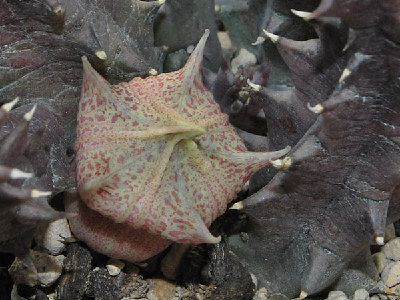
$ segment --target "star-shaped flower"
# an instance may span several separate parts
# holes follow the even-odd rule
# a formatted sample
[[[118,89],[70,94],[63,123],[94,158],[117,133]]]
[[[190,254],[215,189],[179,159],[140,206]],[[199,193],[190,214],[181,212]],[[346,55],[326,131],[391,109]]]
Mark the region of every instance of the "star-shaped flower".
[[[209,33],[207,29],[183,69],[177,71],[148,77],[144,79],[137,77],[129,82],[111,85],[95,71],[84,56],[83,63],[84,73],[79,111],[76,147],[77,177],[79,194],[85,205],[76,201],[67,201],[67,210],[78,214],[71,219],[71,227],[77,237],[85,241],[93,248],[108,255],[133,261],[144,260],[163,250],[173,241],[181,243],[217,243],[221,238],[212,236],[207,226],[225,211],[228,203],[233,199],[252,174],[275,159],[287,153],[289,149],[265,153],[248,152],[225,114],[221,113],[211,94],[202,84],[201,67],[204,46]]]

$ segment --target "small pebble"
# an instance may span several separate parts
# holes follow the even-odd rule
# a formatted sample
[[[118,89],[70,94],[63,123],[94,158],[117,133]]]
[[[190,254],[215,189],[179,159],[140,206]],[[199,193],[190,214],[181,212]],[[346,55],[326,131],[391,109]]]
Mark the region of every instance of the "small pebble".
[[[63,264],[65,257],[64,255],[53,256],[43,253],[37,251],[31,250],[31,255],[32,259],[37,271],[37,274],[26,268],[22,261],[16,258],[11,266],[10,265],[9,272],[10,274],[16,284],[24,284],[29,286],[33,286],[39,284],[44,287],[51,286],[60,276],[62,272],[63,268]]]
[[[262,287],[256,292],[253,298],[253,300],[288,300],[290,299],[286,296],[282,294],[278,293],[274,293],[264,287]]]
[[[171,299],[175,296],[176,292],[176,285],[169,282],[163,279],[151,279],[150,282],[150,286],[146,296],[148,300],[162,300]]]
[[[278,293],[271,295],[269,299],[270,300],[288,300],[288,299],[285,295]]]
[[[119,278],[123,278],[123,282],[122,286],[120,290],[123,296],[127,298],[126,300],[134,299],[138,299],[145,298],[149,288],[149,281],[143,279],[143,276],[130,273],[129,274],[130,264],[127,264],[127,266],[124,272],[127,275]]]
[[[238,71],[240,66],[248,66],[256,64],[257,62],[256,56],[245,48],[241,48],[238,54],[235,58],[233,58],[231,62],[231,66],[232,72],[236,74]]]
[[[364,289],[359,289],[357,290],[356,290],[353,296],[353,300],[368,300],[370,299],[368,291],[367,291]]]
[[[390,264],[389,264],[385,267],[383,271],[382,270],[381,278],[384,284],[388,287],[392,287],[400,283],[400,262],[395,262]]]
[[[196,300],[204,300],[204,297],[199,293],[194,294],[196,295]]]
[[[116,259],[109,259],[107,262],[106,267],[108,271],[108,273],[112,276],[116,276],[120,274],[121,270],[125,267],[125,263],[123,261]]]
[[[39,256],[36,260],[35,265],[38,271],[38,281],[41,286],[46,287],[50,286],[57,281],[61,274],[63,269],[63,264],[66,257],[62,255],[53,256],[45,254]]]
[[[186,50],[188,54],[189,53],[190,54],[194,51],[195,47],[194,45],[189,45]]]
[[[243,242],[245,242],[245,243],[249,241],[249,237],[247,233],[246,232],[242,232],[241,231],[240,236]]]
[[[387,258],[396,261],[400,261],[400,237],[399,237],[389,241],[388,243],[383,246],[381,251],[384,253]]]
[[[377,252],[372,255],[373,259],[374,262],[378,272],[381,273],[387,264],[387,260],[385,254],[382,252]]]
[[[384,292],[385,290],[385,293],[393,295],[400,296],[400,284],[396,285],[392,287],[385,287]]]
[[[325,300],[348,300],[348,298],[344,292],[342,291],[331,291],[330,293],[329,291],[328,298]]]
[[[58,255],[62,253],[66,248],[66,244],[64,240],[72,237],[72,235],[67,219],[59,219],[47,224],[43,224],[39,226],[35,232],[35,240],[38,245],[46,250],[50,254],[54,255]]]
[[[269,295],[269,293],[265,287],[263,287],[258,290],[253,298],[253,300],[267,300],[267,298]]]
[[[57,298],[57,296],[55,292],[51,293],[47,295],[48,300],[56,300]]]

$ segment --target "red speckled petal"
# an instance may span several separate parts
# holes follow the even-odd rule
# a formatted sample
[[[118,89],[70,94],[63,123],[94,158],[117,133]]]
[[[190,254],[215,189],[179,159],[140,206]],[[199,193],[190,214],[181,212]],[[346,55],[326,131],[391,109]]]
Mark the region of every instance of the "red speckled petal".
[[[77,197],[73,198],[71,197],[65,201],[66,211],[72,215],[69,219],[70,226],[76,237],[86,242],[89,246],[95,250],[111,257],[122,259],[129,261],[143,261],[159,253],[168,247],[172,242],[162,238],[160,236],[151,234],[142,229],[135,229],[128,225],[122,224],[118,224],[85,206]]]
[[[216,243],[221,240],[211,235],[207,228],[211,223],[208,217],[210,211],[219,211],[209,185],[205,184],[204,176],[196,170],[200,161],[197,158],[193,159],[187,155],[188,148],[193,141],[187,140],[183,140],[176,145],[163,174],[162,180],[158,192],[146,202],[148,209],[146,216],[145,228],[151,232],[156,233],[181,243],[189,243],[193,244],[204,243]],[[208,213],[201,213],[197,208],[203,205],[207,205],[203,209]],[[226,203],[224,202],[224,210],[226,209]],[[127,221],[131,221],[129,217]]]
[[[92,68],[84,57],[84,74],[76,143],[77,176],[79,192],[87,206],[123,226],[127,225],[170,240],[185,243],[217,243],[220,239],[211,235],[207,228],[211,222],[226,210],[227,203],[233,199],[242,186],[255,171],[269,163],[270,159],[276,158],[286,153],[288,149],[274,153],[249,153],[225,115],[221,113],[211,94],[203,85],[200,70],[204,46],[208,35],[207,30],[183,69],[174,72],[143,78],[135,78],[127,83],[111,85]],[[91,240],[101,238],[94,230],[88,230],[80,236],[90,244],[101,244]],[[108,243],[109,239],[105,238],[103,243]]]

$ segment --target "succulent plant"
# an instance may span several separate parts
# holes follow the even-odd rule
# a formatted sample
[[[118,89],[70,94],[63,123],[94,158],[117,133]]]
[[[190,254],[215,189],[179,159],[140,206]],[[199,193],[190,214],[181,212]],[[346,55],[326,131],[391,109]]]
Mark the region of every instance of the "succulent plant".
[[[75,138],[76,122],[82,74],[81,56],[86,55],[101,73],[113,82],[130,79],[134,76],[144,75],[152,68],[162,71],[163,51],[161,47],[154,47],[153,34],[153,22],[161,3],[157,1],[108,1],[46,0],[18,1],[0,0],[0,7],[0,79],[0,102],[20,96],[20,105],[40,103],[59,116],[70,151]]]
[[[319,291],[336,279],[352,258],[372,243],[382,243],[385,224],[400,218],[399,145],[400,126],[399,119],[399,22],[400,5],[398,0],[323,0],[313,13],[301,12],[315,8],[319,1],[287,0],[259,1],[255,0],[231,2],[223,0],[216,2],[219,6],[219,20],[231,34],[234,44],[255,50],[259,61],[269,61],[252,70],[245,70],[237,79],[223,62],[219,73],[205,72],[206,81],[221,109],[236,127],[269,140],[270,149],[280,149],[288,144],[294,146],[289,159],[275,161],[275,165],[287,169],[276,174],[263,170],[250,182],[251,192],[267,185],[245,201],[245,211],[250,218],[248,231],[249,237],[246,260],[252,267],[261,283],[269,282],[273,288],[292,296],[311,294]],[[191,26],[185,33],[191,40],[163,39],[166,28],[189,28],[186,24],[211,24],[215,18],[209,15],[204,21],[176,1],[166,2],[158,17],[154,47],[153,29],[154,19],[162,1],[106,1],[46,0],[22,1],[0,0],[0,103],[21,95],[20,107],[6,113],[7,105],[0,110],[0,119],[4,121],[0,134],[0,141],[16,138],[20,141],[11,148],[5,144],[0,145],[0,195],[0,248],[25,258],[35,223],[51,220],[52,211],[45,197],[37,197],[36,190],[60,192],[74,185],[68,177],[73,165],[67,162],[67,149],[74,141],[82,71],[81,56],[86,55],[95,69],[112,83],[128,80],[137,75],[145,76],[152,67],[161,72],[164,54],[163,45],[169,46],[171,52],[192,43],[200,37],[203,27]],[[133,226],[118,222],[125,215],[113,207],[108,211],[88,196],[88,186],[80,179],[80,191],[84,202],[76,198],[68,200],[70,210],[79,214],[70,222],[80,236],[93,247],[110,255],[139,261],[160,252],[174,240],[185,241],[160,230],[163,226],[157,214],[146,225],[142,219]],[[208,241],[218,241],[204,229],[220,213],[247,177],[240,178],[212,215],[199,209],[190,210]],[[269,74],[276,81],[276,61],[269,50],[276,46],[292,76],[286,89],[266,88]],[[140,88],[128,89],[129,82],[111,86],[85,62],[85,75],[96,79],[95,89],[125,93],[138,93]],[[170,142],[171,154],[184,144],[184,149],[195,149],[200,135],[177,142],[174,148]],[[157,86],[160,79],[172,75],[164,74],[134,81]],[[28,124],[22,116],[38,104],[28,129],[17,131]],[[77,144],[84,153],[97,150],[84,147],[96,141],[84,140],[81,135]],[[157,144],[163,136],[148,136],[144,147]],[[212,70],[220,63],[213,50],[209,49]],[[264,26],[267,30],[255,45],[249,45]],[[196,163],[202,160],[192,153],[210,154],[206,151],[189,150]],[[201,242],[188,230],[187,242]],[[47,218],[37,217],[38,209],[49,214]],[[212,14],[212,0],[204,3]],[[144,176],[138,177],[132,183],[145,182]],[[190,7],[196,7],[203,4],[191,1]],[[172,196],[173,186],[164,193]],[[10,228],[10,221],[19,224]],[[181,132],[170,132],[175,137]],[[125,254],[133,249],[132,256]]]
[[[332,284],[354,257],[369,245],[383,243],[386,224],[399,219],[400,154],[399,141],[400,133],[398,92],[400,88],[398,59],[400,55],[398,21],[400,3],[396,1],[343,1],[323,0],[314,12],[292,11],[307,20],[316,28],[319,38],[305,41],[294,41],[265,30],[265,36],[273,42],[291,71],[294,87],[281,91],[264,88],[260,91],[264,96],[264,110],[268,126],[268,136],[273,147],[285,143],[295,146],[290,155],[292,162],[290,168],[275,175],[267,185],[244,202],[244,210],[249,217],[249,250],[244,250],[248,262],[261,282],[268,283],[275,289],[292,296],[314,294]],[[309,113],[316,113],[316,121]]]
[[[2,105],[0,109],[0,124],[2,128],[0,136],[0,246],[1,252],[10,252],[17,256],[30,268],[34,270],[34,266],[29,256],[29,249],[35,227],[41,223],[48,222],[66,216],[63,212],[56,211],[49,205],[48,200],[53,191],[57,191],[62,180],[57,182],[56,176],[66,176],[62,169],[66,167],[59,162],[51,162],[51,152],[62,149],[56,136],[58,123],[53,119],[51,113],[40,106],[23,107],[11,110],[18,100],[17,98],[13,101]],[[38,122],[31,126],[31,121],[34,116],[38,117],[40,121],[46,120],[46,123],[38,124]]]
[[[17,168],[30,173],[32,177],[25,180],[8,180],[10,169],[2,170],[2,182],[4,179],[5,192],[10,193],[10,189],[25,200],[19,202],[8,200],[2,206],[0,224],[2,249],[10,251],[19,256],[24,256],[31,239],[31,234],[36,224],[44,220],[34,218],[35,214],[48,212],[50,220],[51,210],[45,197],[33,198],[29,196],[30,190],[38,190],[51,191],[53,195],[74,187],[75,179],[70,175],[73,171],[71,160],[73,156],[72,145],[75,138],[76,121],[82,72],[81,55],[87,55],[109,80],[119,80],[141,74],[146,74],[150,68],[162,69],[163,49],[153,46],[153,22],[160,5],[159,1],[105,1],[101,2],[68,0],[56,1],[37,0],[31,1],[16,1],[0,0],[0,105],[12,97],[20,96],[19,107],[7,114],[8,121],[0,128],[0,139],[17,135],[16,131],[27,109],[37,105],[34,117],[25,131],[20,133],[19,142],[11,146],[1,145],[7,153],[2,156],[0,163],[12,169]],[[26,242],[22,243],[22,232],[26,238]]]
[[[288,152],[288,148],[279,151],[262,153],[248,152],[225,115],[221,113],[210,92],[203,86],[201,78],[201,66],[203,51],[209,33],[208,29],[182,70],[143,78],[137,77],[129,82],[112,86],[91,67],[87,60],[83,57],[84,73],[76,142],[78,191],[87,208],[75,201],[68,201],[66,207],[68,212],[76,212],[77,216],[70,218],[72,230],[77,237],[85,241],[96,250],[115,257],[135,261],[147,259],[167,246],[166,240],[192,244],[207,243],[216,243],[221,240],[211,235],[207,228],[213,220],[225,211],[228,203],[232,200],[252,174],[270,162]],[[101,223],[100,213],[105,221]]]

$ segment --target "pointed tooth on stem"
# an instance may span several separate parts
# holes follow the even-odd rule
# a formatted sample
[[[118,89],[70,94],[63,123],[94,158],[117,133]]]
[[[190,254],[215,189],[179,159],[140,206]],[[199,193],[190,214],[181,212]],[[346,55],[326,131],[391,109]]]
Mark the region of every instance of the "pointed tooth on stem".
[[[323,112],[324,111],[324,107],[320,103],[314,106],[311,106],[308,102],[307,104],[307,108],[314,113],[319,114]]]
[[[228,209],[232,209],[239,210],[243,209],[244,206],[243,201],[240,201],[235,203]]]
[[[262,88],[262,86],[254,83],[249,80],[251,79],[247,79],[247,83],[253,91],[258,92],[260,92]]]
[[[37,104],[35,104],[31,110],[25,114],[24,114],[23,118],[27,121],[29,122],[32,118],[37,106]]]
[[[50,191],[42,191],[33,189],[32,191],[31,189],[31,196],[32,198],[36,198],[49,196],[53,193]]]
[[[377,245],[384,245],[384,237],[382,236],[376,236],[375,241]]]
[[[258,39],[254,42],[251,44],[254,46],[261,44],[265,42],[265,37],[260,36],[256,38]]]
[[[279,170],[282,169],[283,165],[283,160],[279,159],[275,160],[272,160],[271,162],[272,166]]]
[[[1,106],[1,109],[7,112],[9,112],[15,105],[19,100],[19,97],[16,97],[15,99],[10,102],[6,103]]]
[[[32,173],[28,173],[15,168],[11,170],[10,174],[10,178],[13,179],[21,179],[32,178],[33,176],[33,174]]]
[[[342,74],[339,79],[339,83],[341,83],[352,73],[350,69],[346,68],[345,68]]]
[[[349,48],[354,42],[357,38],[357,34],[355,30],[350,28],[348,32],[347,42],[342,50],[344,52],[348,50]]]
[[[244,152],[232,153],[232,159],[239,161],[245,162],[254,165],[258,163],[263,163],[266,165],[270,164],[272,160],[276,160],[285,155],[291,150],[291,146],[288,146],[283,149],[275,151],[263,152]]]
[[[272,160],[271,162],[272,166],[279,170],[285,170],[289,168],[292,165],[292,161],[291,157],[287,156],[282,159]]]
[[[310,12],[303,11],[299,11],[294,9],[291,9],[291,12],[295,15],[302,18],[306,21],[308,21],[312,19],[313,19],[313,14]]]
[[[103,50],[97,50],[96,52],[95,50],[95,55],[100,59],[104,61],[107,60],[107,55],[105,51]]]
[[[278,42],[278,41],[280,38],[280,36],[274,34],[267,31],[268,30],[263,29],[263,31],[268,38],[274,43]]]

